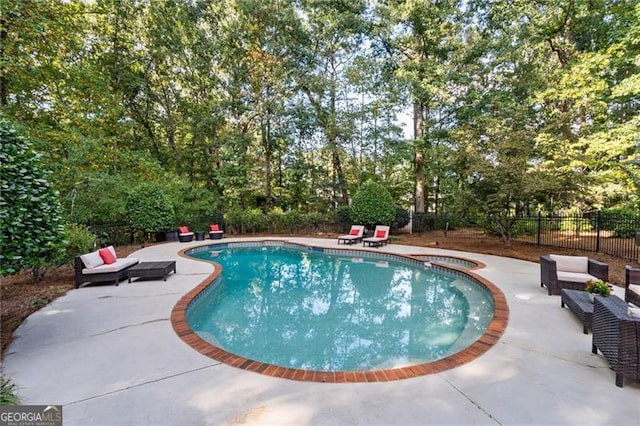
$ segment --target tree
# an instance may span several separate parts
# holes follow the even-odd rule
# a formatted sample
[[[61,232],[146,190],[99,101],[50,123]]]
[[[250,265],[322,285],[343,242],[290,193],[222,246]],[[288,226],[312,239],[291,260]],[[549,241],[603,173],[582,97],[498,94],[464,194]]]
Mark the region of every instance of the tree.
[[[380,184],[375,182],[368,182],[363,185],[353,197],[351,209],[351,219],[356,223],[365,225],[368,229],[372,229],[377,225],[391,225],[396,215],[396,206],[392,197],[388,190]]]
[[[18,134],[12,124],[7,119],[0,119],[0,188],[2,195],[0,199],[0,218],[1,238],[0,271],[2,275],[14,274],[24,269],[30,269],[35,280],[39,281],[44,276],[45,268],[63,260],[64,256],[64,230],[59,200],[49,181],[50,172],[42,167],[39,156],[31,149],[30,143]]]

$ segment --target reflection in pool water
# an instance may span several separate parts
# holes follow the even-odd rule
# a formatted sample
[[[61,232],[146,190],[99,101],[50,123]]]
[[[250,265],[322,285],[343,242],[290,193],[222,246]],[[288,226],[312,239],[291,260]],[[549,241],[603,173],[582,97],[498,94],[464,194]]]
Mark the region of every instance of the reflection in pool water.
[[[194,331],[207,341],[232,353],[266,363],[286,367],[320,371],[343,371],[385,369],[433,361],[462,350],[480,337],[493,316],[493,302],[488,292],[472,281],[437,268],[412,266],[400,261],[347,257],[283,248],[261,247],[227,249],[201,252],[192,256],[212,260],[223,265],[222,277],[208,293],[189,308],[187,320]]]

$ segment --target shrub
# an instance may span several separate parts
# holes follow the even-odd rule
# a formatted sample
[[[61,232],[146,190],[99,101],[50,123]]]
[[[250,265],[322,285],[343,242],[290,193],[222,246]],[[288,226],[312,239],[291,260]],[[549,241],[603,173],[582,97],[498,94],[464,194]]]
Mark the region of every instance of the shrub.
[[[43,277],[45,268],[63,261],[65,254],[64,230],[61,215],[61,206],[57,196],[49,181],[50,172],[42,167],[39,156],[31,149],[31,145],[19,135],[7,120],[0,119],[0,190],[0,220],[1,238],[0,275],[14,274],[24,269],[30,268],[36,282]]]
[[[396,207],[391,195],[385,187],[375,182],[368,182],[361,187],[359,191],[355,194],[352,201],[351,211],[352,221],[365,225],[368,229],[372,229],[377,225],[390,225],[395,217],[396,211]]]
[[[352,223],[351,215],[352,211],[350,206],[340,206],[336,209],[335,213],[337,224],[341,232],[348,232]]]
[[[95,247],[96,241],[96,237],[87,226],[73,223],[69,223],[65,225],[65,235],[68,242],[67,249],[67,254],[69,258],[73,259],[75,256],[90,252]]]
[[[4,406],[11,405],[19,405],[21,402],[17,394],[17,389],[16,385],[12,383],[9,379],[7,379],[0,377],[0,405]]]
[[[269,223],[267,215],[263,214],[261,209],[257,208],[242,210],[236,208],[226,212],[224,218],[225,224],[228,232],[233,233],[247,233],[264,232],[268,230]]]
[[[410,215],[409,211],[398,205],[396,205],[395,217],[392,224],[392,229],[397,230],[402,228],[408,225],[410,221]]]
[[[626,208],[610,208],[602,211],[599,216],[601,229],[613,231],[613,236],[621,238],[631,238],[635,236],[635,232],[640,229],[640,216],[637,211]]]
[[[126,206],[128,214],[127,221],[128,225],[132,230],[144,233],[145,239],[149,233],[160,231],[174,228],[175,218],[173,206],[162,190],[158,187],[152,184],[142,184],[132,190],[127,199]]]

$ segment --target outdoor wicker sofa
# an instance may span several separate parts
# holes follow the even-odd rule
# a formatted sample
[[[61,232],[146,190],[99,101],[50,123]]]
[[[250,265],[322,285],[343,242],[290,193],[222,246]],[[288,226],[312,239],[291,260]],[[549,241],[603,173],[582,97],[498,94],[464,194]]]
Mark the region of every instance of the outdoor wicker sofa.
[[[117,286],[119,282],[128,277],[128,269],[139,263],[139,259],[135,258],[116,258],[116,254],[113,245],[109,247],[76,257],[74,258],[75,280],[75,289],[86,283],[95,283],[104,282],[113,283]],[[111,254],[113,259],[112,263],[106,264],[100,253],[101,250],[108,250]]]
[[[541,287],[546,287],[549,295],[559,295],[562,289],[584,290],[587,281],[598,278],[608,282],[608,264],[584,257],[580,256],[571,256],[555,255],[551,255],[540,256],[541,278]]]
[[[625,268],[625,300],[636,305],[636,306],[640,306],[640,268],[634,268],[628,265]]]
[[[625,378],[640,380],[640,318],[631,317],[628,312],[629,306],[626,302],[615,296],[605,297],[596,296],[594,302],[594,308],[592,328],[592,353],[596,354],[600,351],[615,372],[615,382],[618,387],[622,387]]]

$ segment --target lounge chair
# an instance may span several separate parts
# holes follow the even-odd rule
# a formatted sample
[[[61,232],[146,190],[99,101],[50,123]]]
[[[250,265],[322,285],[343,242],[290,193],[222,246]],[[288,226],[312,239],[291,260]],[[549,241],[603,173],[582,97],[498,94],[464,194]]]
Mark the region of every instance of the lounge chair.
[[[625,268],[625,301],[632,303],[640,307],[640,268],[634,268],[628,265]]]
[[[218,224],[211,224],[210,227],[209,234],[209,238],[213,240],[214,239],[221,239],[223,236],[224,232],[220,227]]]
[[[189,242],[193,241],[194,235],[194,233],[189,230],[187,226],[180,226],[179,229],[178,237],[180,242]]]
[[[592,326],[592,353],[596,354],[599,349],[615,373],[615,382],[618,387],[622,387],[625,378],[640,380],[640,328],[640,318],[636,318],[629,315],[629,305],[614,295],[609,297],[595,297]]]
[[[378,225],[375,229],[373,237],[365,238],[363,240],[363,246],[378,247],[388,244],[389,231],[390,227],[386,226]]]
[[[338,244],[342,243],[347,244],[354,244],[358,242],[362,241],[365,227],[362,225],[352,225],[350,231],[348,235],[343,235],[338,237]]]
[[[561,289],[584,290],[587,281],[599,278],[606,282],[608,279],[608,264],[581,256],[575,256],[553,255],[540,256],[541,278],[541,287],[546,286],[549,294],[560,295]]]

